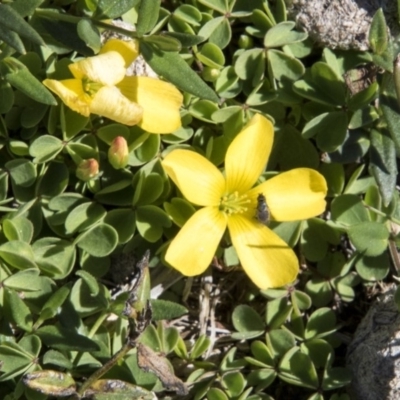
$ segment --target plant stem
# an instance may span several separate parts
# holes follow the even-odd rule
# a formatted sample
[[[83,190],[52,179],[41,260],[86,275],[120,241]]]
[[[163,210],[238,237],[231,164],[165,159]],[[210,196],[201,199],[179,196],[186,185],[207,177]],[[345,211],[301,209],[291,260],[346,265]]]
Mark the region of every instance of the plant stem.
[[[397,275],[399,275],[400,273],[400,257],[398,252],[397,247],[394,241],[393,240],[389,240],[389,250],[394,266],[396,270]]]
[[[379,210],[375,208],[364,203],[363,203],[366,208],[372,211],[377,214],[386,218],[392,222],[398,225],[400,225],[400,221],[394,218]]]
[[[83,384],[79,389],[77,393],[80,395],[83,395],[85,390],[91,386],[95,382],[99,379],[115,365],[117,364],[119,360],[123,358],[131,349],[135,347],[135,341],[128,339],[124,345],[117,353],[113,355],[109,361],[100,368],[93,373]]]

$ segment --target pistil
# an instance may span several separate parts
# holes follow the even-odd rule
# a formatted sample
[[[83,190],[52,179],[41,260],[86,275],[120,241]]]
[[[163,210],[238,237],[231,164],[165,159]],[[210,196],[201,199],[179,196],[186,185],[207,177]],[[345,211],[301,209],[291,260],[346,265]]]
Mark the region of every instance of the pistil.
[[[97,82],[94,82],[84,78],[82,81],[83,89],[84,92],[90,96],[93,97],[97,92],[103,85]]]

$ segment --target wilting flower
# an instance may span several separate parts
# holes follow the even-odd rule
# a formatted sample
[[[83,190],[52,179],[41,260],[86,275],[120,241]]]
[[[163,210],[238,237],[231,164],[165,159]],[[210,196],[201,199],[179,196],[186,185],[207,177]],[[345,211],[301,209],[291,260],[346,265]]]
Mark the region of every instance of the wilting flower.
[[[138,45],[136,41],[127,42],[116,39],[112,39],[105,44],[98,55],[84,59],[68,66],[74,78],[63,80],[44,79],[43,84],[59,96],[66,105],[73,110],[87,117],[92,113],[100,115],[129,126],[138,124],[144,130],[151,133],[170,133],[182,126],[179,112],[183,99],[182,94],[171,84],[155,78],[140,76],[126,76],[126,69],[138,55]]]
[[[255,284],[262,289],[282,286],[293,281],[298,273],[298,260],[292,249],[268,227],[256,219],[257,197],[261,194],[265,196],[271,220],[289,221],[306,219],[318,215],[324,211],[327,186],[324,177],[316,171],[308,168],[299,168],[284,172],[254,187],[253,186],[264,170],[271,151],[274,133],[271,122],[257,113],[230,144],[225,157],[225,171],[224,175],[209,161],[198,153],[189,150],[177,149],[170,152],[163,161],[164,169],[185,197],[192,203],[204,207],[195,212],[172,241],[165,255],[165,260],[171,265],[185,275],[190,276],[201,274],[209,266],[227,226],[232,241],[244,270]]]
[[[110,163],[115,169],[119,169],[124,168],[128,164],[129,158],[129,151],[127,142],[125,138],[121,136],[116,136],[112,142],[108,151],[108,159]]]
[[[99,165],[97,160],[93,158],[89,159],[86,159],[81,161],[77,167],[76,172],[76,174],[77,178],[83,181],[88,181],[96,177],[99,173]]]

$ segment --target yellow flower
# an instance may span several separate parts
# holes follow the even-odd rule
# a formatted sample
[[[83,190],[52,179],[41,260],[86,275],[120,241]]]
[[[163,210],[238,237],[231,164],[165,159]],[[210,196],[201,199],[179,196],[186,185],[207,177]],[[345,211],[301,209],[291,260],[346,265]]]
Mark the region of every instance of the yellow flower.
[[[87,117],[92,113],[100,115],[129,126],[138,124],[144,130],[151,133],[170,133],[182,126],[179,112],[183,99],[182,95],[172,84],[153,78],[138,76],[125,76],[127,67],[131,64],[138,55],[138,45],[136,41],[127,42],[116,39],[112,39],[105,44],[98,55],[84,59],[68,66],[74,78],[59,81],[51,79],[44,79],[43,84],[59,96],[66,105],[73,110]]]
[[[257,220],[256,215],[258,194],[264,194],[271,219],[278,221],[289,221],[305,219],[321,214],[324,210],[327,187],[324,177],[316,171],[308,168],[300,168],[279,174],[253,188],[253,186],[264,170],[271,151],[274,133],[271,122],[257,113],[230,144],[225,157],[225,171],[224,175],[209,161],[198,153],[189,150],[177,149],[169,153],[163,161],[164,169],[182,193],[184,197],[194,204],[202,206],[186,223],[171,243],[164,258],[167,262],[186,276],[200,275],[209,266],[222,237],[227,227],[243,268],[253,282],[262,289],[282,286],[293,281],[298,273],[298,260],[292,249],[268,227]]]

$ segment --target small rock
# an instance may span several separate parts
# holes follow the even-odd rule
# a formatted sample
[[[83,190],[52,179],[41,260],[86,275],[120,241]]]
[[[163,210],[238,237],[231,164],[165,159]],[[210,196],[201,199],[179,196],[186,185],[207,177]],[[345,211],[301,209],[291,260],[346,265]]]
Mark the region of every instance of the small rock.
[[[392,286],[374,303],[360,324],[348,349],[347,360],[347,365],[351,370],[353,374],[351,386],[351,394],[355,400],[391,400],[400,399],[400,314],[394,300],[395,287]]]
[[[382,7],[386,20],[388,26],[391,31],[392,36],[397,36],[399,33],[397,2],[392,0],[292,0],[288,9],[289,15],[296,20],[297,25],[308,33],[311,38],[322,46],[346,50],[353,49],[365,51],[369,49],[368,36],[372,19],[377,10]]]

